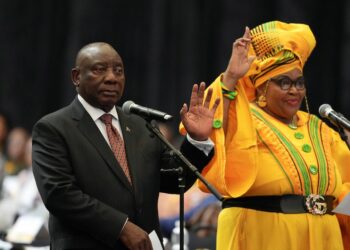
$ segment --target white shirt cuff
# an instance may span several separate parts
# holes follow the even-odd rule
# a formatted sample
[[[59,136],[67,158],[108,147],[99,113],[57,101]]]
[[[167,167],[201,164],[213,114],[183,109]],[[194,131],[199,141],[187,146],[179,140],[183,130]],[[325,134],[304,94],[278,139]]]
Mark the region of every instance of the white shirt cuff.
[[[213,149],[214,145],[213,141],[209,138],[205,141],[199,141],[192,139],[188,133],[187,134],[186,136],[188,141],[193,145],[200,150],[207,156],[208,156],[212,149]]]

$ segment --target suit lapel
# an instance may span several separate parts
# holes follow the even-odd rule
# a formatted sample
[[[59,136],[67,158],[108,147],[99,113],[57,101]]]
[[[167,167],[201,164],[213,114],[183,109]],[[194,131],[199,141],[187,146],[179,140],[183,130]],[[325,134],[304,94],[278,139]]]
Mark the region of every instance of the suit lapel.
[[[110,148],[108,144],[105,140],[95,123],[90,116],[85,110],[78,100],[77,101],[77,97],[74,101],[73,106],[74,106],[73,119],[78,120],[78,128],[95,148],[96,150],[102,157],[106,162],[108,166],[111,170],[121,181],[121,182],[131,190],[133,190],[129,183],[123,171]]]

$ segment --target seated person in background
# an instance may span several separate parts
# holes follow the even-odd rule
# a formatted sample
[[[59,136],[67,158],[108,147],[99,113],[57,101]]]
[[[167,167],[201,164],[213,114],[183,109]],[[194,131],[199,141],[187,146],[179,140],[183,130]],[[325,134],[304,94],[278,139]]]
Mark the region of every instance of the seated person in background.
[[[18,210],[18,198],[20,194],[22,189],[22,184],[26,181],[23,181],[23,176],[21,181],[18,175],[21,170],[25,169],[27,164],[25,160],[26,150],[26,144],[28,140],[29,136],[28,132],[24,128],[20,127],[14,127],[9,133],[7,141],[7,160],[5,161],[3,175],[3,182],[0,189],[1,190],[0,195],[1,198],[0,203],[0,231],[5,231],[12,226],[16,218]],[[31,163],[30,161],[29,165],[30,167]]]
[[[0,112],[0,200],[1,198],[1,189],[4,176],[4,171],[6,159],[5,152],[6,142],[8,130],[8,122],[5,115]]]
[[[25,168],[25,151],[26,143],[29,137],[28,133],[24,128],[20,127],[15,127],[9,132],[7,144],[7,156],[8,158],[5,164],[5,174],[8,175],[14,175],[18,174],[21,170]]]
[[[25,144],[24,159],[24,164],[25,168],[20,171],[17,175],[6,175],[4,179],[2,194],[2,198],[0,201],[0,231],[5,232],[13,225],[18,217],[24,215],[41,216],[46,224],[48,217],[48,213],[40,197],[34,178],[31,165],[32,163],[31,153],[32,147],[32,141],[30,136]]]
[[[205,208],[206,208],[212,204],[216,205],[217,201],[216,197],[210,194],[202,192],[196,185],[193,185],[190,190],[187,191],[184,196],[184,218],[186,223],[186,227],[200,227],[202,226],[209,229],[216,229],[215,219],[212,221],[202,222],[201,219],[208,219],[199,215],[204,215]],[[160,223],[161,229],[165,237],[170,238],[173,227],[174,228],[176,220],[179,220],[179,216],[180,206],[179,195],[174,195],[170,194],[160,193],[158,204]],[[203,235],[202,231],[199,235]]]

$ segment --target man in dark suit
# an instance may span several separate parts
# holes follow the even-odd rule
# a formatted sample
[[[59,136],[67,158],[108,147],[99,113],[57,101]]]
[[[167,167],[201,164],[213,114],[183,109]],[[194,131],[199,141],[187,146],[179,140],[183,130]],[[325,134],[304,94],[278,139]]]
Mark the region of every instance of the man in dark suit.
[[[152,249],[148,234],[155,229],[161,240],[158,217],[157,204],[159,192],[178,193],[177,175],[163,175],[160,168],[173,168],[164,145],[147,130],[145,120],[135,115],[126,115],[116,104],[123,94],[125,79],[122,59],[111,45],[104,43],[93,43],[85,46],[78,53],[75,66],[72,70],[72,80],[79,94],[70,105],[44,117],[36,123],[33,129],[33,170],[39,191],[46,206],[50,213],[49,229],[52,249]],[[184,124],[189,134],[182,144],[181,152],[200,170],[208,163],[213,154],[212,145],[206,141],[212,128],[213,116],[218,104],[218,100],[210,109],[209,104],[211,97],[210,93],[203,101],[205,83],[194,85],[189,109],[185,103],[180,112]],[[122,137],[121,143],[126,145],[115,151],[115,140],[111,138],[107,127],[101,117],[107,113],[112,116],[112,131]],[[186,188],[190,187],[195,181],[195,176],[185,170]],[[126,163],[117,156],[123,155],[124,147],[126,152]]]

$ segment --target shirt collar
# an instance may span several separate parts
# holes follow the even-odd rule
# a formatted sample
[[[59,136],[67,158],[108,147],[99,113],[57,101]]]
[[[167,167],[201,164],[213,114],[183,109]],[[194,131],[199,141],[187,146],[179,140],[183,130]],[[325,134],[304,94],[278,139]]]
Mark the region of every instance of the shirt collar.
[[[103,114],[107,113],[101,109],[95,107],[88,103],[82,96],[78,94],[78,99],[85,109],[89,114],[95,123]],[[109,114],[111,114],[114,118],[118,120],[118,116],[115,105],[108,113]]]

